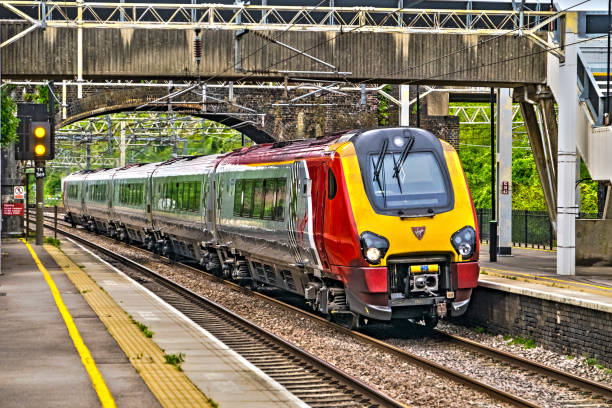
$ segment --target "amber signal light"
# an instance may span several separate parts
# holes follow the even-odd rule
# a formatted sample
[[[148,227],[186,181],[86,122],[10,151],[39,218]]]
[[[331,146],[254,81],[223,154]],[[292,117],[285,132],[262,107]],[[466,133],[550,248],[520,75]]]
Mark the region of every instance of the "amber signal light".
[[[45,127],[39,126],[34,129],[34,136],[37,138],[44,138],[46,135],[46,129],[44,128]]]
[[[42,144],[37,144],[34,149],[34,152],[36,156],[41,156],[45,155],[46,151],[46,147]]]

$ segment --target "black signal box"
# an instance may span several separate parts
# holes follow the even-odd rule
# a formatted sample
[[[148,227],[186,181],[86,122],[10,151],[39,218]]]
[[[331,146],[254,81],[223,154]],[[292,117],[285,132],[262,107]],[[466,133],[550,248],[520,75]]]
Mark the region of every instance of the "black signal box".
[[[52,119],[49,114],[47,104],[22,103],[18,104],[17,115],[20,121],[17,131],[19,139],[15,151],[15,160],[34,160],[38,161],[51,160],[54,158],[54,129],[52,123]]]

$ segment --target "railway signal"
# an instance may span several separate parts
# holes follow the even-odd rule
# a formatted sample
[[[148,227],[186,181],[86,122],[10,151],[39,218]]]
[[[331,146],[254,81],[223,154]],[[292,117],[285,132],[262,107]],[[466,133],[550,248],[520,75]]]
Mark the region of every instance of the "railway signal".
[[[42,245],[43,241],[44,180],[45,174],[45,161],[54,159],[54,107],[53,98],[50,98],[48,104],[42,104],[24,103],[18,104],[17,114],[20,121],[18,132],[19,139],[15,151],[15,160],[33,160],[36,168],[36,245]],[[51,82],[48,89],[52,88]]]
[[[17,160],[32,160],[39,161],[52,160],[54,157],[54,131],[51,120],[46,104],[36,104],[26,103],[18,105],[18,116],[20,120],[18,131],[19,140],[15,154]]]

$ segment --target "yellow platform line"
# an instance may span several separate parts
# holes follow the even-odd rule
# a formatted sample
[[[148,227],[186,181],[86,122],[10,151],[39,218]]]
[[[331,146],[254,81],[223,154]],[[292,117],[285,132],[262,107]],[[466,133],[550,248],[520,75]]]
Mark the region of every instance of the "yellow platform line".
[[[503,278],[521,278],[523,281],[551,287],[557,287],[576,290],[610,297],[612,294],[612,288],[608,287],[585,283],[582,282],[568,281],[561,279],[542,276],[538,276],[520,272],[510,270],[506,270],[487,267],[482,267],[481,270],[491,275]]]
[[[91,355],[89,350],[83,341],[69,311],[65,305],[61,296],[54,282],[46,268],[39,259],[37,255],[28,242],[23,239],[21,239],[28,249],[37,266],[43,275],[45,280],[49,287],[57,307],[64,321],[74,345],[89,376],[103,408],[109,408],[116,407],[113,397],[107,387],[103,378],[96,365],[94,360]]]
[[[131,363],[163,407],[210,407],[208,399],[189,379],[184,373],[179,371],[173,366],[165,363],[164,353],[151,339],[146,337],[131,320],[125,311],[90,277],[59,249],[49,245],[45,245],[45,249],[55,260],[95,312],[126,355]]]

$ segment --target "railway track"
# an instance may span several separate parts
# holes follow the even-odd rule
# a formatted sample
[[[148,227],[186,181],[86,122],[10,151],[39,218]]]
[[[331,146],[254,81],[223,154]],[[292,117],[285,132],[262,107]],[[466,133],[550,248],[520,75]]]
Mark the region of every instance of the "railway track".
[[[356,331],[351,330],[322,318],[298,307],[293,306],[285,302],[263,294],[247,290],[236,284],[219,278],[188,265],[182,264],[183,267],[196,271],[206,278],[263,299],[274,304],[302,315],[334,329],[346,335],[357,338],[374,346],[382,351],[396,356],[408,362],[487,394],[500,401],[507,402],[517,406],[530,407],[538,407],[538,404],[473,378],[381,340]],[[612,403],[612,387],[583,378],[524,358],[513,354],[498,350],[468,339],[436,330],[434,334],[456,346],[461,347],[472,353],[487,357],[503,365],[509,365],[519,370],[526,371],[558,383],[569,389],[578,390],[592,401],[600,401],[602,407]],[[89,245],[95,245],[79,237],[57,228],[60,233],[72,235],[76,239]],[[109,256],[116,256],[113,252]]]
[[[126,273],[206,330],[283,386],[300,399],[312,407],[404,407],[406,406],[324,361],[277,336],[257,326],[220,305],[201,296],[128,258],[97,245],[81,237],[58,228],[58,232],[79,243],[84,244],[112,259],[113,263],[121,265]]]

